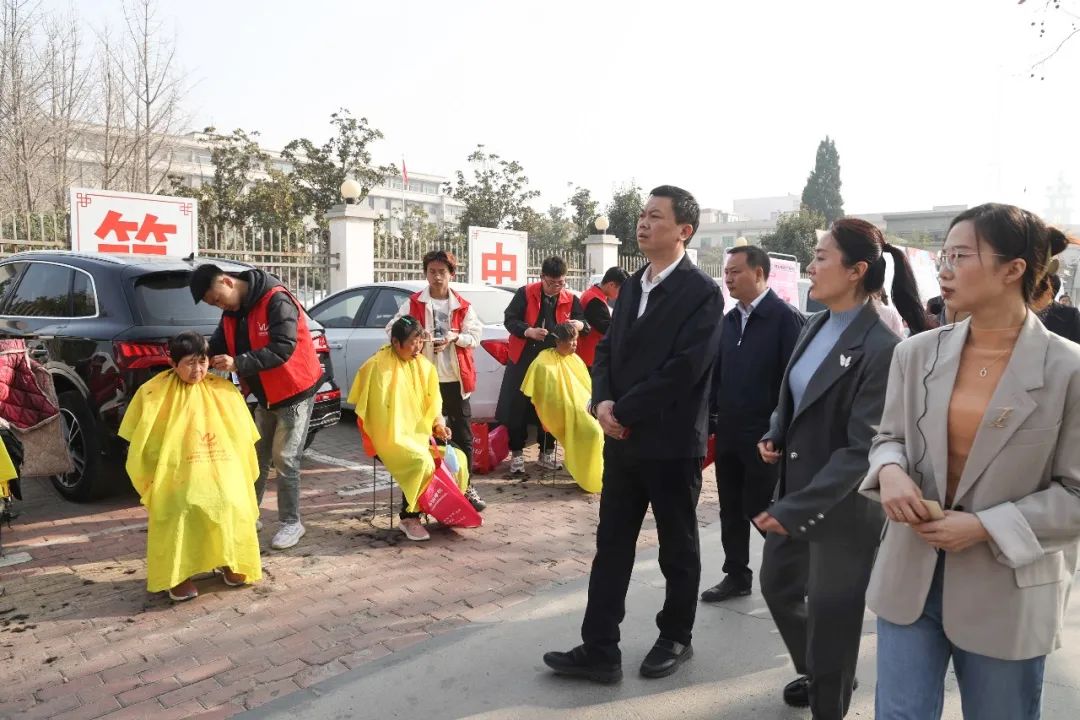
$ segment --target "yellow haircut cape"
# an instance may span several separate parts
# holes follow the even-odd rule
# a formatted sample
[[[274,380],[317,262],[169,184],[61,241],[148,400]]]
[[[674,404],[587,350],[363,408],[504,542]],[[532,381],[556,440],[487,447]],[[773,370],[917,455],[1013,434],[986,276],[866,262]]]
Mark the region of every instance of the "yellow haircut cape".
[[[528,369],[520,391],[531,398],[540,422],[564,447],[565,465],[576,482],[587,492],[595,493],[601,491],[603,470],[603,433],[598,421],[586,412],[591,395],[591,380],[586,366],[578,355],[561,356],[552,348],[540,353]]]
[[[380,459],[404,493],[410,512],[418,512],[417,499],[434,474],[435,465],[429,444],[435,419],[441,415],[442,403],[436,367],[422,355],[408,361],[402,361],[388,344],[375,353],[358,371],[348,397],[348,402],[354,405],[356,414]]]
[[[211,374],[195,385],[183,382],[173,371],[165,371],[141,386],[125,413],[119,435],[130,442],[126,470],[149,513],[147,548],[147,586],[151,593],[171,588],[193,575],[226,565],[234,572],[246,575],[249,583],[261,579],[261,565],[255,524],[259,514],[254,485],[259,473],[255,444],[260,437],[242,396],[229,381]]]
[[[17,474],[16,470],[4,443],[0,440],[0,498],[6,498],[11,494],[9,486],[10,481],[17,478]]]

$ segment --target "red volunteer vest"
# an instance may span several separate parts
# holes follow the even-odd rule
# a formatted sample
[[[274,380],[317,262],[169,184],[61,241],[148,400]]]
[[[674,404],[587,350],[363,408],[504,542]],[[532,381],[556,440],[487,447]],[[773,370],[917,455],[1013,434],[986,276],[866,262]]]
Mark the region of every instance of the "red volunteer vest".
[[[530,327],[534,326],[539,317],[542,288],[540,281],[527,286],[525,291],[527,303],[525,313],[525,321]],[[573,295],[565,289],[560,291],[557,301],[555,311],[556,322],[560,324],[569,320],[573,304]],[[526,346],[527,340],[511,334],[508,341],[510,359],[515,363],[519,361]]]
[[[271,407],[310,389],[322,379],[323,372],[316,353],[303,308],[283,286],[276,286],[262,296],[247,314],[248,337],[252,351],[268,346],[270,339],[268,313],[268,307],[271,296],[284,291],[298,308],[297,343],[291,356],[283,365],[257,373],[266,397],[267,406]],[[236,340],[237,322],[234,316],[222,315],[222,325],[225,339],[230,355],[236,356]]]
[[[476,384],[476,372],[472,348],[464,348],[455,345],[463,393],[469,394],[475,391]],[[452,290],[451,291],[461,305],[451,313],[450,324],[452,330],[460,333],[468,310],[470,306],[469,302]],[[423,291],[419,291],[410,296],[410,314],[426,328],[426,304],[420,300]]]
[[[589,334],[579,336],[577,343],[577,353],[583,360],[588,367],[592,367],[594,360],[596,348],[603,336],[596,328],[592,328]],[[599,286],[593,285],[581,295],[580,300],[583,309],[587,307],[592,301],[597,300],[607,303],[607,297]]]

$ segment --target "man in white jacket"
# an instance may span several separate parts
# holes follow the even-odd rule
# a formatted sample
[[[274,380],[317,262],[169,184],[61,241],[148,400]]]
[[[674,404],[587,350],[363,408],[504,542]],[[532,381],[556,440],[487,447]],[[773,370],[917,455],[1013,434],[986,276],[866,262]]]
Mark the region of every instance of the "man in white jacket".
[[[464,452],[472,468],[472,441],[470,396],[475,389],[476,375],[473,351],[481,342],[483,326],[470,303],[450,288],[456,269],[457,260],[452,253],[436,249],[423,256],[423,267],[429,287],[415,293],[404,303],[386,328],[388,335],[392,325],[402,316],[411,315],[420,322],[431,342],[424,343],[423,355],[435,365],[438,372],[444,413],[452,438],[452,443]],[[478,511],[482,511],[487,505],[471,485],[464,494]]]

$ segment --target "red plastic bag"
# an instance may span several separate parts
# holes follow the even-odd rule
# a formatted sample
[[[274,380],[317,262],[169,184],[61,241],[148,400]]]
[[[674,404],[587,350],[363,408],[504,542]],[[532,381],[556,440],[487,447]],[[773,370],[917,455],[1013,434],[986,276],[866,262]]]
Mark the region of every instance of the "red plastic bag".
[[[710,434],[707,443],[707,452],[702,467],[702,471],[714,463],[716,455],[716,434]]]
[[[443,525],[470,528],[480,527],[483,523],[482,517],[465,497],[441,459],[436,459],[436,469],[433,477],[419,497],[418,504],[421,511],[433,517]]]
[[[472,473],[477,474],[486,474],[492,471],[510,454],[508,432],[505,426],[500,426],[490,431],[487,423],[472,423],[473,437],[473,466]]]
[[[493,467],[499,465],[510,454],[508,430],[505,425],[501,425],[489,433],[489,442],[490,452],[493,462]]]

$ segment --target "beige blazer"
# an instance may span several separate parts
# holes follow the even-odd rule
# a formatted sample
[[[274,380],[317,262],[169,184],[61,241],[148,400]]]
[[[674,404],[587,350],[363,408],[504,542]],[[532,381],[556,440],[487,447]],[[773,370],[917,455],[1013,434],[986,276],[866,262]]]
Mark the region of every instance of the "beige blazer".
[[[1080,523],[1080,346],[1048,332],[1034,314],[1029,312],[1011,357],[978,430],[956,491],[955,508],[976,513],[993,540],[946,556],[943,595],[943,626],[948,639],[963,650],[1001,659],[1018,660],[1045,655],[1060,646],[1062,622],[1076,568]],[[925,497],[943,502],[946,492],[948,405],[970,323],[966,321],[915,336],[898,345],[893,356],[881,425],[869,451],[870,469],[859,491],[878,501],[878,473],[885,464],[899,464],[919,484]],[[921,616],[938,555],[907,525],[888,521],[868,589],[867,604],[880,616],[895,624],[911,624]]]

